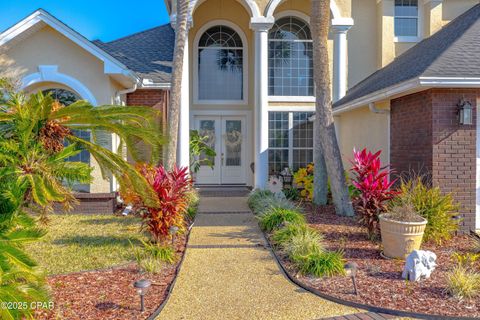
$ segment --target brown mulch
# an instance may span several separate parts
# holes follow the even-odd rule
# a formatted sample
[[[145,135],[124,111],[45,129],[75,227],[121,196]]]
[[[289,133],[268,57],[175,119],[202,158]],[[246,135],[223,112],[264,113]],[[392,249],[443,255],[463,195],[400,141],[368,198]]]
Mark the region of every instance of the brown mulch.
[[[103,270],[80,272],[47,277],[51,295],[55,305],[53,310],[36,312],[35,319],[96,319],[113,319],[117,320],[126,319],[145,319],[153,313],[167,297],[169,285],[174,281],[177,267],[185,250],[187,235],[177,236],[175,245],[178,258],[177,263],[170,265],[165,265],[164,269],[158,274],[150,274],[142,273],[135,263]],[[148,279],[153,283],[145,296],[145,311],[140,313],[140,298],[132,284],[139,279]]]
[[[445,292],[447,271],[451,270],[455,265],[451,258],[452,253],[456,252],[463,253],[469,252],[471,245],[469,236],[457,236],[441,245],[437,245],[433,243],[423,243],[421,249],[433,251],[437,256],[437,266],[430,279],[414,282],[408,282],[401,278],[404,261],[398,260],[388,260],[380,257],[381,245],[368,240],[365,229],[358,225],[358,218],[339,217],[332,206],[319,207],[316,213],[309,205],[305,205],[306,218],[309,224],[321,232],[325,236],[324,244],[328,250],[343,250],[346,261],[355,261],[360,266],[357,275],[358,297],[353,292],[353,286],[351,278],[347,277],[315,278],[298,274],[296,268],[279,252],[279,256],[289,273],[307,285],[335,297],[346,300],[379,307],[420,313],[453,316],[480,317],[480,297],[461,301],[450,296]]]

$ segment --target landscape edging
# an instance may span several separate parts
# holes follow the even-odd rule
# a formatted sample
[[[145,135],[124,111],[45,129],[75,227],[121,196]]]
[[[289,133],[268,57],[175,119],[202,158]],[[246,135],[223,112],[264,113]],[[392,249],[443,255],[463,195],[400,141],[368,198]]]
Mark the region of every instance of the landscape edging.
[[[430,315],[422,313],[418,313],[378,307],[346,300],[329,295],[305,284],[293,277],[283,265],[280,259],[276,253],[267,236],[263,231],[262,233],[274,257],[284,274],[291,282],[305,290],[314,294],[322,298],[336,303],[355,308],[363,309],[371,312],[387,314],[404,317],[410,317],[431,320],[468,320],[479,319],[472,317],[445,316],[443,315]]]

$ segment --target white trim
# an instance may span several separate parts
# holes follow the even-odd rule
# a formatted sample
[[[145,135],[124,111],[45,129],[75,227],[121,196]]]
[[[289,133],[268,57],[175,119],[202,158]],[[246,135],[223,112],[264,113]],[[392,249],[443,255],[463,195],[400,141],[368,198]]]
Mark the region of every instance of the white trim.
[[[0,36],[0,46],[6,45],[9,42],[27,30],[41,22],[45,23],[91,54],[100,60],[104,62],[104,73],[109,74],[119,74],[124,75],[130,78],[135,82],[140,79],[122,63],[89,41],[77,32],[66,25],[42,9],[39,9],[24,19],[5,31]]]
[[[92,105],[96,106],[97,102],[95,97],[91,91],[82,83],[78,80],[68,75],[58,72],[58,66],[54,65],[39,65],[38,68],[39,72],[30,74],[24,77],[21,82],[21,88],[22,90],[32,85],[44,82],[51,82],[58,83],[64,85],[68,87],[77,93],[81,98],[89,101]]]
[[[268,106],[267,109],[268,112],[315,112],[315,106]]]
[[[308,24],[310,29],[310,17],[306,14],[302,12],[295,10],[285,10],[275,14],[274,17],[275,21],[282,18],[286,17],[290,17],[292,16],[298,18],[302,20]]]
[[[268,96],[268,101],[271,102],[315,102],[315,96]]]
[[[270,1],[265,9],[264,16],[268,18],[269,17],[273,17],[276,9],[284,0],[270,0]],[[330,0],[330,10],[332,14],[334,19],[338,18],[342,18],[340,11],[337,5],[335,0]]]
[[[248,43],[246,35],[240,27],[233,23],[227,20],[223,20],[219,19],[210,21],[203,25],[197,32],[194,38],[193,55],[193,103],[199,105],[247,105],[249,92],[248,85],[248,79],[249,75],[248,70]],[[232,28],[241,38],[243,47],[242,51],[243,55],[243,96],[242,100],[199,100],[198,81],[198,61],[199,41],[204,32],[210,28],[219,25],[223,25]]]
[[[171,87],[171,83],[167,82],[159,83],[161,82],[154,82],[153,80],[144,78],[140,84],[140,88],[153,88],[166,89],[170,89]]]
[[[359,107],[366,106],[372,102],[376,102],[397,96],[402,95],[407,92],[416,92],[428,89],[429,88],[443,88],[447,87],[452,88],[476,88],[480,87],[480,78],[474,77],[418,77],[403,82],[369,94],[346,103],[334,108],[333,113],[336,115],[355,109]]]
[[[420,41],[421,39],[421,37],[417,36],[395,36],[394,38],[394,42],[399,43],[415,43]]]

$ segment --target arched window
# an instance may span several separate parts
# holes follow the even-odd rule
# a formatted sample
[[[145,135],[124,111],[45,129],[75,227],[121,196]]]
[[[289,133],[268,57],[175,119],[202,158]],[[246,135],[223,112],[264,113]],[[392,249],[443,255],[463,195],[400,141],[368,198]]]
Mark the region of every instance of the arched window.
[[[277,20],[269,33],[269,96],[313,96],[314,92],[312,48],[312,39],[309,26],[306,22],[295,17],[285,17]]]
[[[52,98],[58,101],[65,106],[67,106],[82,98],[77,95],[77,94],[71,91],[65,89],[55,88],[54,88],[41,91],[45,94],[51,93]],[[66,161],[77,162],[81,162],[85,163],[90,164],[90,153],[86,150],[82,150],[80,153],[74,156],[67,158]],[[90,140],[90,132],[85,130],[73,130],[73,133],[78,137],[86,140]],[[84,184],[76,184],[71,187],[76,191],[81,192],[89,192],[91,186]]]
[[[203,33],[199,41],[198,48],[198,100],[210,101],[215,100],[224,100],[228,101],[237,100],[243,100],[244,95],[243,80],[243,44],[239,34],[230,27],[219,25],[210,28]]]

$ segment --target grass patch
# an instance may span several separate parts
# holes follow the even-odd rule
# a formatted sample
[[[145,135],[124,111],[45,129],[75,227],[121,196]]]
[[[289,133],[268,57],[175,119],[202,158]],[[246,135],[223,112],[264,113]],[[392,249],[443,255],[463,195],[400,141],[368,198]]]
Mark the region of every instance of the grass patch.
[[[272,240],[276,246],[278,246],[281,248],[285,248],[287,244],[291,241],[294,236],[311,233],[315,234],[319,233],[316,230],[310,227],[305,224],[287,224],[286,226],[280,229],[275,231],[272,236]]]
[[[330,252],[325,251],[323,252],[313,252],[306,256],[303,260],[299,265],[300,272],[304,274],[308,274],[312,275],[316,277],[322,277],[326,276],[329,277],[337,275],[345,275],[343,253],[338,251]]]
[[[132,216],[126,217],[107,215],[51,215],[49,223],[45,228],[48,232],[42,240],[28,245],[27,250],[38,263],[50,274],[55,274],[97,269],[109,267],[133,261],[135,257],[131,245],[135,247],[142,247],[142,241],[147,241],[147,236],[140,232],[141,219]]]
[[[466,268],[462,266],[457,266],[451,271],[447,275],[447,284],[446,291],[451,295],[456,298],[461,299],[467,299],[475,297],[480,294],[480,274]]]
[[[306,232],[294,235],[285,245],[285,249],[289,256],[290,260],[298,264],[302,264],[308,255],[324,252],[324,248],[322,243],[323,237],[317,232]]]

